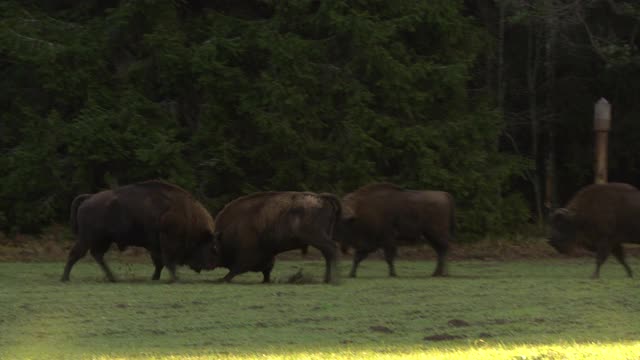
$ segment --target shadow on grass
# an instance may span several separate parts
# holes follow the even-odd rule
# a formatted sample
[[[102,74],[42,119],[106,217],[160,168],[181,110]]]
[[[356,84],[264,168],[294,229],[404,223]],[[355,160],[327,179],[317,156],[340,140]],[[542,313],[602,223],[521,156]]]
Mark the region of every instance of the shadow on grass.
[[[278,284],[279,285],[327,285],[323,280],[318,277],[300,272],[288,276],[274,277],[270,283],[263,283],[261,279],[254,274],[241,275],[229,282],[224,282],[224,275],[214,278],[209,277],[196,278],[192,275],[187,278],[178,277],[176,281],[172,281],[168,278],[162,278],[158,280],[152,280],[151,276],[147,277],[135,276],[120,277],[116,275],[116,282],[110,282],[106,277],[102,278],[91,276],[83,276],[73,277],[70,281],[64,282],[57,278],[54,280],[60,283],[70,286],[74,284],[80,285],[83,284],[109,284],[113,285],[124,284],[149,284],[172,285],[178,286],[183,285],[203,284],[214,285],[240,285],[244,286],[249,285],[259,285],[266,286]],[[339,277],[333,284],[342,282]]]

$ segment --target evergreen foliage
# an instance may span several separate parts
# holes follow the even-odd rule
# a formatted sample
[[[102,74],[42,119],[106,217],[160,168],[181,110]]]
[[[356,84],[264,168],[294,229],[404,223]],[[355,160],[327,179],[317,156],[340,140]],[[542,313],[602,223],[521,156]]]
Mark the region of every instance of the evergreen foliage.
[[[214,214],[228,201],[240,195],[259,190],[298,190],[327,191],[343,194],[369,182],[387,180],[411,188],[439,189],[451,192],[458,201],[461,234],[478,235],[508,230],[528,220],[529,212],[524,198],[512,184],[532,164],[521,156],[500,150],[500,139],[506,126],[501,113],[494,108],[486,91],[471,91],[479,57],[490,49],[491,38],[465,11],[463,0],[407,1],[362,0],[358,1],[222,1],[210,6],[201,1],[135,0],[49,1],[2,1],[0,11],[0,225],[4,231],[33,232],[52,222],[67,221],[69,201],[77,194],[152,178],[163,178],[189,189],[205,202]]]

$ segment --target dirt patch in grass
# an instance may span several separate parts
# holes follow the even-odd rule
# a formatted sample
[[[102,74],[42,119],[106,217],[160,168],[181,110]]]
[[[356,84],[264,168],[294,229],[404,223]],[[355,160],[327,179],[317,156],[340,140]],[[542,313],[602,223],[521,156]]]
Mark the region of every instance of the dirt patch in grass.
[[[425,342],[426,341],[446,341],[460,339],[465,338],[464,336],[460,335],[453,335],[445,333],[443,334],[437,334],[424,337]]]
[[[338,318],[331,316],[323,316],[319,317],[307,317],[292,319],[288,322],[294,324],[298,324],[319,323],[329,323],[338,320]]]
[[[450,326],[457,327],[466,327],[471,325],[467,322],[463,320],[459,319],[451,319],[453,320],[449,320],[448,323]]]
[[[385,333],[389,334],[394,332],[393,330],[385,326],[379,325],[375,325],[377,326],[370,326],[369,328],[371,331]]]
[[[511,239],[497,238],[486,239],[471,243],[452,242],[450,251],[449,260],[485,260],[489,261],[504,260],[563,258],[568,256],[559,254],[547,244],[545,239],[541,237],[529,237],[517,236]],[[0,233],[0,261],[64,261],[74,243],[73,237],[67,226],[55,225],[48,228],[40,235],[34,235],[18,234],[10,236]],[[436,254],[428,244],[413,245],[401,246],[398,250],[398,259],[405,260],[436,260]],[[131,263],[150,262],[147,249],[131,247],[121,252],[114,245],[107,255]],[[302,255],[300,250],[291,251],[278,255],[278,260],[323,260],[322,254],[316,249],[310,247],[308,254]],[[302,284],[318,282],[300,271],[287,279],[280,279],[280,282],[298,283]],[[631,256],[640,256],[640,246],[631,244],[625,244],[625,252]],[[593,257],[592,253],[581,249],[577,249],[570,257]],[[369,258],[382,260],[383,256],[380,250],[371,254]],[[353,251],[348,254],[341,254],[341,259],[351,259]]]
[[[285,278],[279,278],[274,281],[277,283],[300,284],[314,284],[318,282],[313,276],[307,273],[304,273],[302,268],[299,268],[297,272]]]

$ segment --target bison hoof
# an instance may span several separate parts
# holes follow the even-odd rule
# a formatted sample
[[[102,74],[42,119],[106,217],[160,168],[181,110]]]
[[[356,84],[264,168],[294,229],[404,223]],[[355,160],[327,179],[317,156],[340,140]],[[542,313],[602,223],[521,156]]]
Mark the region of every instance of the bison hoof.
[[[64,276],[59,280],[62,282],[68,282],[70,280],[69,277],[64,277]]]

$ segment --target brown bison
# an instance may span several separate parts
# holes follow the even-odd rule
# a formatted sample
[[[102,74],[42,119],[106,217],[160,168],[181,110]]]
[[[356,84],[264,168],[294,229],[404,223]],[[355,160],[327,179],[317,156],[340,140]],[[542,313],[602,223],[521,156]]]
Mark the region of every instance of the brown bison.
[[[61,281],[68,281],[70,272],[74,264],[89,251],[105,273],[109,281],[116,280],[103,258],[112,243],[116,244],[121,251],[130,246],[139,246],[148,249],[156,269],[151,279],[158,280],[164,265],[171,272],[171,282],[176,280],[176,265],[188,265],[196,271],[212,268],[215,253],[213,233],[213,220],[207,210],[186,191],[172,184],[155,180],[128,185],[94,194],[85,194],[77,196],[72,202],[70,221],[72,230],[78,240],[70,251]]]
[[[564,208],[557,209],[550,217],[550,235],[549,244],[561,253],[568,254],[576,244],[596,253],[596,268],[591,278],[598,278],[601,266],[611,252],[624,267],[628,275],[632,277],[632,271],[626,262],[622,243],[640,243],[640,191],[631,185],[622,183],[611,183],[590,185],[583,188],[575,195]]]
[[[406,190],[395,185],[387,183],[375,183],[360,188],[344,197],[342,202],[343,214],[336,230],[336,239],[341,245],[342,252],[347,252],[349,247],[356,248],[350,276],[355,278],[358,264],[372,252],[382,247],[389,270],[389,276],[396,276],[394,261],[398,245],[404,242],[414,242],[423,238],[427,240],[437,253],[437,266],[432,276],[443,276],[447,274],[445,260],[449,244],[455,233],[455,206],[453,197],[448,192]]]
[[[331,194],[318,194],[307,192],[261,192],[238,198],[227,204],[216,217],[216,232],[218,255],[216,265],[230,270],[223,280],[229,282],[237,275],[249,271],[262,272],[264,283],[270,282],[270,276],[277,253],[312,246],[321,251],[326,261],[325,282],[331,281],[335,268],[337,252],[336,245],[332,238],[334,225],[340,215],[341,208],[339,199]]]

